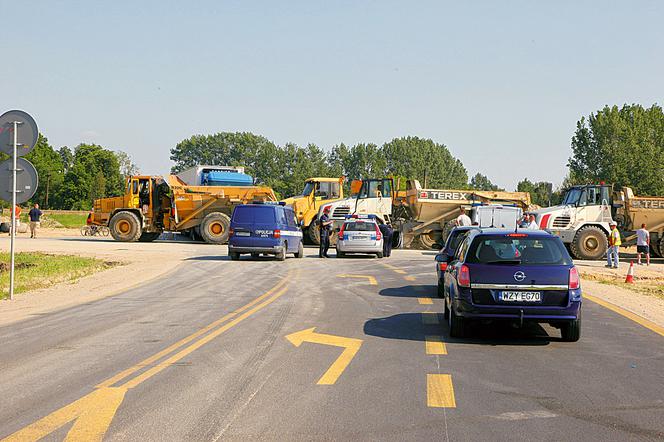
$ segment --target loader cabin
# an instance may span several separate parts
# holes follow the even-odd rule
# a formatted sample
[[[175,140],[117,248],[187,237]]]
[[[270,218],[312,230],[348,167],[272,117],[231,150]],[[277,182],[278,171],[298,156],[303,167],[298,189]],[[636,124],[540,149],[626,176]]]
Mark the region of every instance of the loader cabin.
[[[312,196],[317,200],[321,200],[338,199],[342,197],[341,188],[341,181],[337,178],[311,178],[306,181],[302,194],[302,196]]]
[[[164,201],[164,197],[167,197],[169,190],[168,185],[161,177],[149,176],[132,176],[127,179],[127,185],[125,194],[126,202],[126,207],[139,209],[143,214],[147,218],[157,227],[163,228],[163,217],[159,215],[165,210],[170,209],[169,205]]]
[[[577,207],[601,205],[611,205],[612,201],[611,196],[612,187],[609,185],[600,184],[602,185],[592,185],[576,186],[572,187],[566,192],[561,205],[568,205]]]

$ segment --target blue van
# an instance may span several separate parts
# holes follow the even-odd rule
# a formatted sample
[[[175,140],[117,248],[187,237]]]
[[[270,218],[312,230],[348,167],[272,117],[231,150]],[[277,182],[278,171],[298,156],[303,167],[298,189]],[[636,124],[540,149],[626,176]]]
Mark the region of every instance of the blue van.
[[[302,258],[304,253],[302,232],[297,223],[293,208],[282,203],[255,203],[236,206],[233,212],[230,227],[230,235],[228,245],[229,255],[232,260],[238,260],[241,254],[248,253],[255,258],[262,254],[268,254],[275,255],[278,260],[284,261],[287,253],[293,253],[296,258]]]

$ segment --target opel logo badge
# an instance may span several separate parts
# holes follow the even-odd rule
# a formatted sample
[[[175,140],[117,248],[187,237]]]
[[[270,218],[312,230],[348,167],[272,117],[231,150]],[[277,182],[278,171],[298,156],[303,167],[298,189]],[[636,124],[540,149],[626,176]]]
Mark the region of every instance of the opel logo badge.
[[[521,271],[517,271],[514,275],[514,279],[519,282],[523,281],[526,277],[525,273]]]

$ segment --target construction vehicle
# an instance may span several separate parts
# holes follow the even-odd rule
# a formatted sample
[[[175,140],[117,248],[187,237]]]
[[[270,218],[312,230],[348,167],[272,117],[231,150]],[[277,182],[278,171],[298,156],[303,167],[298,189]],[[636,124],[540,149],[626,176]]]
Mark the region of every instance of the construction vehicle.
[[[254,183],[253,177],[245,173],[245,168],[242,166],[225,166],[199,165],[182,171],[177,174],[178,178],[188,185],[195,186],[252,186]]]
[[[169,175],[166,180],[160,176],[132,176],[128,178],[124,196],[97,199],[94,204],[90,219],[91,224],[109,227],[112,237],[118,241],[130,242],[135,241],[148,242],[156,240],[162,232],[177,232],[189,234],[192,238],[215,244],[222,244],[228,241],[230,217],[235,206],[258,201],[277,201],[272,188],[260,186],[195,186],[189,185],[176,175]]]
[[[305,182],[302,194],[282,200],[286,204],[292,206],[294,210],[296,218],[301,227],[305,238],[317,245],[320,241],[320,235],[316,223],[321,206],[344,198],[343,185],[346,177],[333,178],[323,177],[316,177],[314,178],[308,178]]]
[[[623,246],[634,245],[635,232],[644,222],[651,235],[651,251],[653,255],[660,257],[664,255],[664,197],[637,197],[629,187],[614,191],[612,185],[602,184],[592,184],[571,187],[567,190],[560,205],[554,206],[533,211],[540,228],[549,230],[560,237],[575,258],[593,260],[600,259],[606,255],[611,222],[615,221],[624,239]]]
[[[423,189],[418,180],[407,180],[405,192],[394,190],[394,182],[390,177],[379,179],[367,179],[352,183],[351,189],[360,187],[356,192],[351,192],[354,196],[322,206],[320,213],[327,207],[331,208],[331,217],[335,226],[340,225],[347,214],[372,214],[382,221],[391,223],[395,229],[394,244],[406,247],[414,246],[430,249],[443,243],[449,230],[453,227],[451,222],[458,216],[460,207],[466,207],[477,220],[485,220],[486,216],[475,216],[472,211],[483,205],[495,205],[516,206],[523,210],[530,206],[530,195],[526,192],[513,192],[439,189]]]

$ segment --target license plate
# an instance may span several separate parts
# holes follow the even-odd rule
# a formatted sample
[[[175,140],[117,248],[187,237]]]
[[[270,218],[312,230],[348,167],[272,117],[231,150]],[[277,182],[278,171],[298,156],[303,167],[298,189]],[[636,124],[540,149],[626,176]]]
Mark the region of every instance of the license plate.
[[[499,300],[505,302],[541,302],[541,292],[505,291],[499,292]]]
[[[366,240],[370,237],[366,236],[353,236],[352,239],[355,240]]]
[[[235,232],[235,235],[238,236],[243,236],[245,237],[250,236],[250,232]]]

